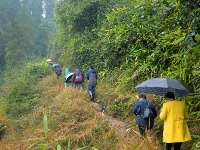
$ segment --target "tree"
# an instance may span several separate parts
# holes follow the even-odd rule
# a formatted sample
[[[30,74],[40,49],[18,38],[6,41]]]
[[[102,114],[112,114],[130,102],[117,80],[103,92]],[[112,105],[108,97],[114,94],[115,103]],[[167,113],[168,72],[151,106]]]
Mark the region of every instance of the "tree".
[[[22,9],[22,10],[18,12],[16,17],[13,21],[12,19],[7,26],[6,33],[7,33],[6,37],[7,41],[6,46],[6,57],[5,55],[7,65],[17,66],[15,65],[20,64],[21,64],[34,57],[33,52],[33,46],[34,38],[33,27],[31,23],[32,21],[29,13],[25,13],[28,11],[26,9]]]
[[[75,66],[88,66],[91,64],[96,64],[95,68],[102,66],[101,62],[101,57],[99,54],[99,50],[97,46],[99,41],[97,34],[98,33],[98,29],[104,20],[101,19],[105,17],[105,13],[112,8],[113,1],[104,0],[100,1],[96,0],[90,1],[91,0],[75,1],[69,0],[67,1],[59,1],[56,5],[55,14],[55,18],[58,29],[56,36],[56,40],[58,47],[61,51],[62,59],[67,64]]]
[[[36,50],[34,52],[35,55],[45,57],[49,55],[50,54],[49,47],[49,46],[51,42],[52,39],[53,41],[54,32],[56,31],[56,27],[54,21],[52,19],[44,18],[41,22],[36,31],[38,41],[37,39],[36,44]]]
[[[16,14],[19,10],[20,9],[20,5],[19,1],[13,0],[1,0],[0,3],[0,44],[1,42],[0,49],[0,65],[1,67],[5,66],[5,62],[6,48],[7,39],[6,38],[7,34],[5,30],[6,28],[6,26],[10,20],[14,19],[16,16]]]

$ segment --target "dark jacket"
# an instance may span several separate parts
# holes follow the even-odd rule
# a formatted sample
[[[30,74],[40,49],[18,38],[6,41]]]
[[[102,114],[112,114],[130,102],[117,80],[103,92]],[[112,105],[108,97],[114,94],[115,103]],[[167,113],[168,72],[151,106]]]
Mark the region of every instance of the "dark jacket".
[[[96,86],[97,82],[97,77],[98,79],[97,73],[94,69],[90,69],[86,74],[86,79],[89,80],[88,85]]]
[[[147,101],[146,99],[142,99],[142,100],[136,102],[135,106],[133,107],[132,111],[136,116],[137,114],[136,125],[141,126],[146,126],[148,130],[149,129],[151,129],[152,128],[154,124],[154,120],[157,116],[157,112],[153,104]],[[145,119],[141,116],[144,112],[144,110],[146,106],[149,103],[149,107],[152,111],[154,115],[154,118],[149,119]]]

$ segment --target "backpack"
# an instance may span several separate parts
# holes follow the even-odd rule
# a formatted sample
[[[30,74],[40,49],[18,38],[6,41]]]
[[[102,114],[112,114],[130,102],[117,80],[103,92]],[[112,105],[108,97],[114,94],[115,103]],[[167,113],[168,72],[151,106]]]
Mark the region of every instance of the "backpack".
[[[142,115],[143,118],[146,119],[150,118],[154,118],[154,115],[152,111],[149,107],[149,103],[147,103],[146,107],[145,105],[144,113]]]
[[[57,75],[61,75],[62,73],[62,69],[58,67],[56,67],[56,73]]]
[[[82,83],[83,81],[83,79],[81,73],[77,75],[76,76],[74,82],[77,83]]]

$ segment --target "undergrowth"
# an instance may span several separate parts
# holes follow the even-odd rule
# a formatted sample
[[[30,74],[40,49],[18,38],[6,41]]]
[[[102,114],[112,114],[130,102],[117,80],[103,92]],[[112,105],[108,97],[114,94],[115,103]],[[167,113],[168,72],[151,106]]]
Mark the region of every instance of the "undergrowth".
[[[15,150],[20,149],[45,149],[56,149],[57,146],[61,147],[61,149],[67,149],[70,141],[70,149],[77,149],[83,147],[86,149],[118,149],[123,145],[113,129],[109,127],[108,123],[104,121],[99,113],[92,106],[87,99],[87,91],[84,89],[77,89],[71,86],[66,88],[62,85],[63,81],[62,79],[57,80],[56,76],[51,75],[40,82],[39,87],[42,92],[43,90],[43,95],[37,105],[35,105],[31,113],[17,120],[11,120],[7,125],[9,129],[6,132],[4,137],[1,142],[1,148],[5,149],[11,149]],[[48,120],[48,136],[44,138],[43,118],[44,112],[47,116]]]
[[[6,131],[0,143],[0,149],[9,150],[11,149],[16,150],[20,149],[24,150],[27,149],[34,150],[45,149],[52,150],[57,149],[68,150],[70,149],[75,150],[79,149],[92,150],[140,150],[163,149],[164,145],[162,142],[162,122],[156,117],[154,128],[148,134],[144,141],[138,133],[138,128],[134,125],[135,121],[135,117],[131,112],[132,107],[137,100],[136,93],[129,91],[119,92],[117,88],[113,88],[112,84],[106,83],[102,79],[102,82],[99,82],[96,90],[96,97],[95,101],[102,106],[105,113],[106,114],[120,120],[124,121],[127,125],[127,131],[124,131],[127,137],[121,137],[109,123],[103,119],[102,114],[95,109],[91,104],[88,97],[87,88],[81,89],[75,88],[70,85],[69,87],[64,87],[64,78],[57,79],[56,75],[53,74],[40,80],[36,86],[39,93],[37,104],[34,105],[29,113],[17,119],[6,115],[2,109],[0,114],[6,117],[1,117],[1,122],[6,123]],[[152,95],[148,95],[148,99],[156,105],[156,109],[159,111],[162,104],[162,98]],[[198,135],[199,131],[199,126],[198,121],[188,122],[192,134]],[[184,143],[183,150],[194,148],[193,149],[197,148],[199,142],[195,138],[192,141]],[[45,113],[48,125],[45,130],[43,119]],[[44,135],[48,130],[48,134]]]

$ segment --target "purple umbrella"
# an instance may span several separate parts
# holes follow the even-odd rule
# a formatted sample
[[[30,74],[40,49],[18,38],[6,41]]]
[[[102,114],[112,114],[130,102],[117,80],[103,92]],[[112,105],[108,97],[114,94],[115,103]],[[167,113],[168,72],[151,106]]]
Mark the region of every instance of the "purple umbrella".
[[[190,88],[180,81],[176,80],[177,79],[161,78],[154,78],[147,80],[136,86],[135,89],[137,91],[147,93],[154,94],[158,95],[163,96],[168,92],[173,92],[176,97],[184,96],[188,94],[193,92]]]

